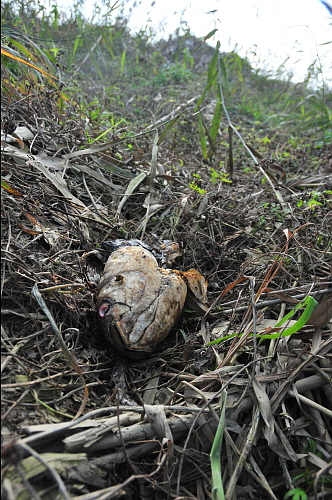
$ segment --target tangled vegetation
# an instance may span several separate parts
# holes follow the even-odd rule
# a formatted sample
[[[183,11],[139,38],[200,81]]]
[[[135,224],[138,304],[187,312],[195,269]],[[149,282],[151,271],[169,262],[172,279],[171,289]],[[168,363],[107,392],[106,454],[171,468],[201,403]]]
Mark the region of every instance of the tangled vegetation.
[[[86,21],[78,12],[63,18],[56,5],[48,15],[37,2],[2,3],[2,281],[2,441],[2,493],[7,500],[50,499],[228,499],[319,500],[332,494],[332,388],[331,383],[332,241],[332,94],[326,86],[312,87],[314,68],[301,85],[263,75],[235,53],[224,53],[202,41],[186,31],[155,43],[148,31],[131,34],[122,18],[101,24]],[[195,268],[209,280],[207,303],[200,312],[186,305],[176,326],[151,357],[136,361],[123,360],[108,348],[97,324],[96,291],[107,256],[105,241],[139,239],[158,252],[167,239],[179,243],[181,250],[174,267],[183,271]]]

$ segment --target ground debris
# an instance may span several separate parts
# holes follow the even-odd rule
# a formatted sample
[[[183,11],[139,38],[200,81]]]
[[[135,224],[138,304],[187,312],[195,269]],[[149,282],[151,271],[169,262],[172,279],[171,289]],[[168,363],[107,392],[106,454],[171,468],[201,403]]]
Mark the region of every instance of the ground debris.
[[[210,454],[224,406],[225,421],[220,463],[227,498],[282,499],[286,492],[301,486],[313,497],[314,487],[324,493],[330,488],[332,439],[331,341],[331,307],[332,273],[330,248],[331,232],[328,204],[316,203],[314,211],[309,207],[310,193],[301,190],[294,205],[294,190],[301,187],[326,189],[329,173],[324,171],[311,175],[310,169],[282,186],[285,205],[280,205],[255,169],[249,172],[239,151],[237,157],[246,167],[236,171],[232,183],[215,182],[209,165],[193,150],[186,148],[187,163],[174,169],[168,167],[177,159],[171,140],[166,139],[159,157],[164,166],[152,176],[152,141],[145,136],[133,152],[124,148],[122,137],[92,145],[85,142],[84,123],[74,104],[69,105],[64,123],[53,101],[35,94],[27,114],[25,100],[3,107],[13,122],[16,135],[3,133],[2,195],[2,316],[2,342],[3,492],[9,500],[34,497],[44,499],[68,498],[86,500],[97,498],[209,498],[211,494],[211,469]],[[188,303],[172,333],[158,345],[158,352],[130,362],[119,358],[106,344],[97,322],[96,301],[97,285],[105,263],[103,242],[142,238],[153,249],[164,240],[176,241],[176,266],[182,273],[194,268],[208,278],[208,309],[195,310]],[[204,195],[190,186],[193,172],[198,172]],[[47,307],[43,309],[30,294],[35,286]],[[39,119],[41,102],[50,112],[48,119]],[[63,339],[63,347],[54,334],[55,327]],[[293,316],[279,324],[297,306]]]

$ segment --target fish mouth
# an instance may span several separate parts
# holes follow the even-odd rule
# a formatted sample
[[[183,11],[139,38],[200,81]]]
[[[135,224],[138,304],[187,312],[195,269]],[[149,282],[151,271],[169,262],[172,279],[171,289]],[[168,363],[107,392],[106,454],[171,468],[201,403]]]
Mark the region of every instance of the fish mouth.
[[[109,299],[105,298],[97,304],[98,313],[101,318],[108,316],[113,319],[117,321],[125,312],[130,311],[132,307],[126,303],[122,302],[115,302]],[[115,308],[115,306],[125,306],[125,309],[123,310],[119,308]]]
[[[143,350],[138,346],[129,346],[125,340],[125,336],[122,332],[121,322],[115,322],[110,326],[110,330],[112,346],[117,353],[122,357],[135,360],[141,359],[151,354],[152,350],[151,351]]]
[[[143,358],[152,354],[153,350],[147,350],[145,345],[143,350],[139,345],[129,345],[127,341],[126,336],[122,328],[121,321],[115,321],[113,315],[108,313],[99,315],[99,322],[101,325],[104,335],[104,337],[114,352],[123,358],[131,360],[138,360]],[[107,304],[101,304],[97,310],[104,312],[104,309],[110,306]]]

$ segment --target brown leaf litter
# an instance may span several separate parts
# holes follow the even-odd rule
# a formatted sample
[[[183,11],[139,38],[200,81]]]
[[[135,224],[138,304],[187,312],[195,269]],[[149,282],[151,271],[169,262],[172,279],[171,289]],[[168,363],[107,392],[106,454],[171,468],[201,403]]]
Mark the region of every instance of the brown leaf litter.
[[[210,188],[203,198],[188,187],[191,171],[157,173],[140,152],[153,155],[147,134],[136,134],[142,138],[134,153],[125,148],[125,137],[91,146],[84,141],[84,123],[73,104],[64,120],[49,96],[31,95],[28,111],[24,100],[4,104],[4,113],[18,131],[13,142],[3,130],[2,263],[2,346],[3,492],[8,499],[63,498],[82,500],[121,498],[211,498],[211,468],[209,455],[221,414],[222,394],[227,391],[226,420],[221,460],[222,473],[227,499],[241,498],[282,499],[285,492],[297,487],[308,488],[308,498],[327,498],[331,488],[332,413],[331,362],[331,223],[326,208],[317,206],[315,212],[299,208],[267,213],[258,207],[272,201],[269,187],[261,188],[259,173],[238,173],[232,185],[209,184],[207,169],[195,154],[190,160]],[[181,243],[182,253],[175,266],[183,272],[194,267],[209,281],[208,296],[210,316],[185,308],[177,324],[155,352],[142,360],[128,361],[119,358],[106,345],[97,322],[96,291],[108,255],[102,245],[106,240],[142,238],[152,247],[167,239]],[[305,326],[292,336],[267,340],[259,339],[260,328],[272,328],[299,300],[309,294],[320,303]],[[234,332],[236,337],[209,347],[206,343]],[[327,179],[307,175],[305,183],[324,183]],[[293,194],[285,189],[284,200],[292,207]],[[163,156],[174,154],[165,139]]]

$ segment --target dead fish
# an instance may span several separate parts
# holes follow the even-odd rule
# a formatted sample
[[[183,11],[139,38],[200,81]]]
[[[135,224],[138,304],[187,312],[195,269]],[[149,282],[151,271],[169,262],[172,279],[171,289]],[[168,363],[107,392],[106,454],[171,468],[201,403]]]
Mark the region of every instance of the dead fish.
[[[109,343],[117,353],[124,357],[138,359],[154,351],[159,343],[164,340],[178,319],[183,309],[185,302],[193,309],[201,314],[211,318],[206,303],[207,280],[196,270],[192,269],[185,272],[160,267],[154,255],[145,246],[137,245],[136,241],[126,246],[123,242],[108,258],[97,292],[97,307],[100,323],[104,334]]]
[[[157,261],[151,252],[140,246],[124,246],[119,248],[110,255],[106,264],[102,278],[97,291],[97,307],[101,325],[106,338],[117,353],[124,357],[133,358],[140,358],[154,351],[158,343],[165,339],[181,314],[187,295],[187,286],[181,276],[181,272],[160,268]]]

